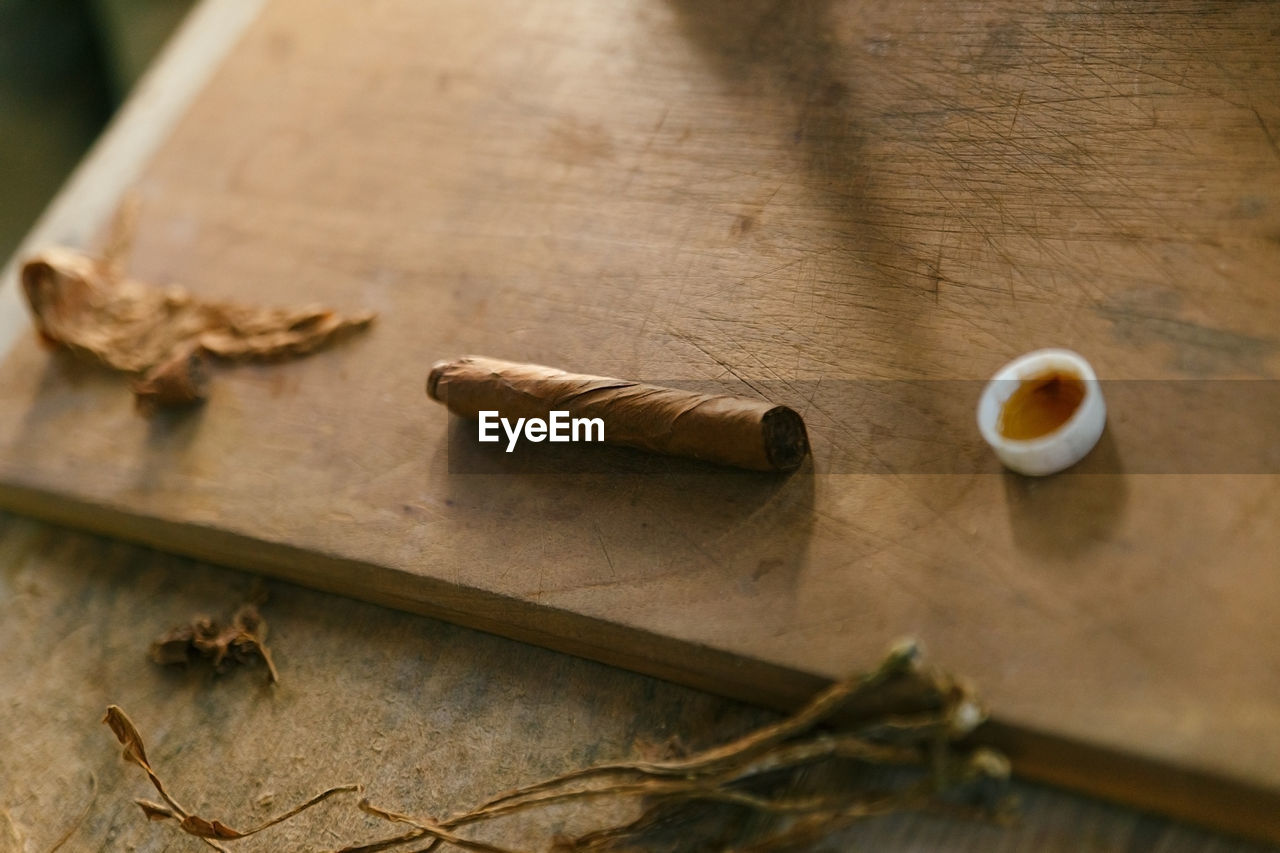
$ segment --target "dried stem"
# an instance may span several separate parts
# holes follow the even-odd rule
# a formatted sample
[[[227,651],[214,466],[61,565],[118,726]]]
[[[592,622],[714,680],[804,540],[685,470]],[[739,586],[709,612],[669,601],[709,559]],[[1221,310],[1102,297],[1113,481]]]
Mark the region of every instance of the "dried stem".
[[[170,795],[146,758],[144,743],[136,727],[126,713],[118,706],[110,705],[103,720],[125,748],[122,757],[142,768],[164,802],[163,806],[143,800],[137,802],[149,820],[176,820],[185,833],[199,838],[211,847],[225,852],[226,848],[219,844],[217,840],[233,840],[248,837],[283,822],[337,794],[360,791],[360,785],[346,785],[333,787],[315,796],[303,803],[249,830],[236,830],[217,820],[209,820],[189,812]]]
[[[938,797],[951,788],[986,778],[1006,779],[1009,765],[1003,757],[987,749],[967,751],[956,744],[986,716],[969,686],[943,673],[920,670],[914,644],[896,647],[875,671],[833,684],[795,714],[730,742],[678,760],[615,762],[575,770],[499,794],[476,807],[444,819],[410,816],[360,800],[357,806],[367,814],[409,829],[377,840],[342,847],[337,853],[374,853],[418,845],[412,853],[431,853],[443,845],[477,853],[517,853],[458,833],[460,828],[572,801],[639,798],[647,803],[640,815],[629,822],[557,842],[557,849],[579,851],[614,849],[660,831],[671,831],[688,809],[725,809],[767,817],[766,828],[730,850],[773,852],[818,839],[862,819],[897,811],[957,809]],[[106,720],[125,747],[125,758],[142,767],[165,803],[138,802],[149,819],[177,821],[182,830],[209,843],[247,837],[289,819],[333,795],[358,790],[357,785],[333,788],[246,832],[187,813],[164,788],[146,760],[141,738],[123,711],[111,705]],[[918,767],[916,782],[884,794],[829,786],[809,791],[794,789],[806,768],[839,761],[861,764]]]

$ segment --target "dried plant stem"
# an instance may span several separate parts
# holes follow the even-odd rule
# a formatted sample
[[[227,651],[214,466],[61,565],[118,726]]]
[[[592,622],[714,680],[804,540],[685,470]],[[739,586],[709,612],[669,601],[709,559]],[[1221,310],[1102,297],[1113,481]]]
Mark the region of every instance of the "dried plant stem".
[[[902,715],[888,714],[866,721],[865,731],[808,734],[805,739],[795,740],[836,715],[856,699],[898,677],[915,675],[916,648],[908,643],[895,649],[878,669],[867,675],[833,684],[797,714],[734,741],[677,761],[611,763],[577,770],[500,794],[468,812],[430,824],[398,816],[434,837],[424,852],[454,841],[439,833],[533,809],[585,798],[644,797],[658,802],[630,824],[590,834],[573,841],[574,849],[595,849],[645,830],[673,802],[729,803],[763,813],[798,816],[787,829],[746,849],[771,850],[826,834],[857,820],[886,812],[927,808],[939,790],[976,776],[1007,774],[1007,765],[983,752],[977,760],[957,762],[949,751],[950,739],[964,734],[982,719],[982,712],[964,685],[937,674],[920,682],[937,694],[935,711]],[[884,765],[930,766],[933,774],[912,788],[879,798],[851,800],[849,796],[765,797],[740,789],[749,781],[830,758],[843,758]],[[866,733],[873,733],[907,744],[876,742]]]
[[[301,804],[251,829],[244,831],[236,830],[217,820],[208,820],[189,812],[170,795],[146,758],[144,743],[134,724],[124,711],[113,704],[107,710],[104,720],[125,748],[123,755],[125,759],[141,767],[164,802],[163,806],[143,800],[136,801],[150,820],[176,820],[183,831],[199,838],[211,847],[223,851],[227,850],[215,840],[235,840],[253,835],[287,820],[337,794],[358,791],[359,785],[347,785],[332,787]]]
[[[360,800],[357,806],[365,813],[409,828],[389,837],[343,847],[336,853],[374,853],[418,845],[412,853],[431,853],[443,845],[477,853],[518,853],[509,849],[458,834],[461,828],[567,802],[603,799],[640,798],[647,802],[642,814],[629,822],[561,841],[560,849],[579,851],[610,849],[671,825],[681,809],[723,806],[767,817],[768,834],[753,836],[735,850],[767,853],[817,839],[864,818],[896,811],[941,809],[940,791],[983,778],[1005,778],[1008,762],[989,750],[964,751],[955,744],[985,717],[967,685],[941,673],[920,670],[914,645],[895,648],[876,671],[833,684],[796,714],[727,743],[678,760],[616,762],[575,770],[499,794],[470,810],[441,819],[407,815]],[[141,738],[122,710],[111,705],[105,718],[125,748],[125,758],[141,766],[165,803],[138,802],[150,820],[175,820],[183,831],[210,843],[247,837],[286,821],[333,795],[360,790],[353,785],[334,787],[250,830],[242,831],[188,813],[168,794],[146,760]],[[797,792],[779,784],[794,783],[803,768],[835,760],[850,760],[861,764],[920,767],[926,774],[915,783],[884,793],[830,789]],[[835,728],[815,731],[823,723]]]
[[[369,814],[392,822],[408,824],[422,833],[409,840],[416,840],[424,836],[433,836],[433,844],[440,842],[451,844],[461,849],[475,851],[479,853],[515,853],[514,851],[461,837],[454,834],[441,824],[388,811],[372,805],[366,798],[359,802],[359,808]]]
[[[835,683],[822,692],[799,712],[777,723],[762,728],[728,744],[713,748],[681,760],[662,762],[623,762],[598,765],[571,772],[501,794],[478,807],[476,813],[514,799],[521,799],[553,787],[557,787],[575,779],[619,773],[636,773],[654,776],[685,776],[710,773],[768,749],[772,745],[811,728],[827,719],[860,690],[871,688],[910,665],[917,653],[914,645],[902,644],[895,648],[878,668],[868,675]]]
[[[883,748],[849,735],[821,735],[813,741],[786,745],[743,765],[731,765],[716,774],[689,774],[684,778],[651,778],[591,787],[555,790],[563,785],[583,778],[583,773],[575,772],[508,793],[474,810],[445,820],[439,825],[451,828],[505,816],[528,808],[545,806],[577,799],[614,796],[681,797],[744,804],[762,811],[786,812],[814,810],[815,805],[756,797],[729,789],[731,785],[753,777],[835,756],[860,759],[887,764],[920,764],[922,759],[918,752],[896,747]],[[651,776],[667,776],[668,772],[653,773],[651,764],[643,770],[636,765],[622,767],[615,765],[591,769],[616,773],[622,771]]]

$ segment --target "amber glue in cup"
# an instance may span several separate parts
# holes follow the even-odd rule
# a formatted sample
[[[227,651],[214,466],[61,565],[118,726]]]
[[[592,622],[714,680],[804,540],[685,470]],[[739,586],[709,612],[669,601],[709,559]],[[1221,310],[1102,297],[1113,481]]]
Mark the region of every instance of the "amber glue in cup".
[[[1042,349],[1023,355],[1003,367],[987,385],[979,401],[977,412],[978,425],[983,437],[1006,467],[1021,474],[1040,476],[1062,471],[1084,458],[1098,442],[1105,425],[1106,409],[1098,379],[1088,362],[1075,352],[1063,349]]]

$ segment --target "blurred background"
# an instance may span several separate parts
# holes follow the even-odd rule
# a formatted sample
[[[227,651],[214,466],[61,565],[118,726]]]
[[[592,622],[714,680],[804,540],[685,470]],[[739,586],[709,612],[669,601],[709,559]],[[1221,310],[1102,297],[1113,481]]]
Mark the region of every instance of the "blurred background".
[[[153,58],[196,0],[0,0],[0,263],[7,258],[85,152]]]

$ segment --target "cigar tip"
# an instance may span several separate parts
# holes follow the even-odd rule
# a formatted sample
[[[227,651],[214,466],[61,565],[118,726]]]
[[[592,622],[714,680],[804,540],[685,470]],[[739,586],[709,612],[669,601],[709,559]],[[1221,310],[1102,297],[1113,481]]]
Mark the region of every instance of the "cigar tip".
[[[428,375],[426,383],[426,392],[429,398],[437,401],[440,399],[438,395],[438,383],[445,370],[451,363],[451,361],[437,361],[431,368]]]
[[[809,452],[807,433],[803,419],[797,412],[787,406],[777,406],[764,415],[763,423],[766,455],[774,470],[787,471],[797,468]]]

